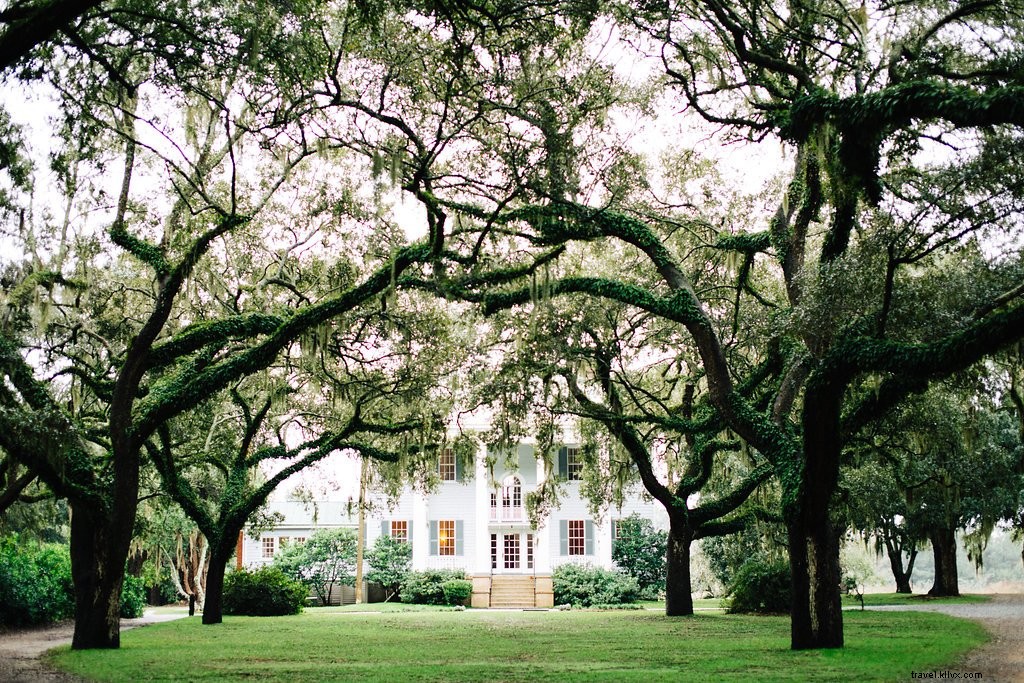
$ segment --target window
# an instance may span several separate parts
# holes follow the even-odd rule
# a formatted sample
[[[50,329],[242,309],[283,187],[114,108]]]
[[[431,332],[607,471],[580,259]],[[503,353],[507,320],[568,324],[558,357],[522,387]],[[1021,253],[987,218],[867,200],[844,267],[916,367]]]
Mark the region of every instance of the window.
[[[574,447],[568,447],[566,455],[566,478],[571,481],[581,479],[583,463],[580,457],[579,449]]]
[[[278,538],[278,547],[282,550],[288,545],[290,540],[289,537],[282,536]]]
[[[613,540],[619,540],[622,538],[621,531],[621,520],[612,520],[612,534]]]
[[[262,556],[265,558],[272,558],[274,555],[275,545],[274,541],[275,541],[274,537],[263,537],[262,542]]]
[[[504,486],[502,492],[502,504],[504,508],[522,508],[522,489],[520,481],[518,477],[513,477],[511,481]]]
[[[457,481],[457,471],[455,453],[450,449],[444,449],[439,456],[438,471],[440,477],[442,481]]]
[[[405,543],[409,543],[408,524],[407,520],[395,520],[390,523],[390,536],[396,540]]]
[[[558,521],[560,556],[594,556],[596,549],[596,540],[595,527],[592,520],[563,520]]]
[[[296,544],[300,544],[305,543],[306,539],[305,537],[295,537],[294,541]]]
[[[440,520],[438,523],[438,555],[443,556],[452,556],[456,554],[456,525],[454,520]]]
[[[497,534],[490,534],[491,560],[491,568],[496,570],[497,566]]]
[[[429,524],[430,536],[429,551],[431,556],[463,556],[464,520],[430,520]],[[414,530],[410,527],[410,534]]]
[[[582,479],[582,474],[583,464],[582,455],[578,447],[561,447],[558,452],[558,475],[564,479],[572,481]]]
[[[527,569],[534,569],[534,538],[533,534],[527,534],[526,547],[527,558],[526,556]]]
[[[585,522],[582,520],[568,520],[568,555],[586,555],[586,545]]]

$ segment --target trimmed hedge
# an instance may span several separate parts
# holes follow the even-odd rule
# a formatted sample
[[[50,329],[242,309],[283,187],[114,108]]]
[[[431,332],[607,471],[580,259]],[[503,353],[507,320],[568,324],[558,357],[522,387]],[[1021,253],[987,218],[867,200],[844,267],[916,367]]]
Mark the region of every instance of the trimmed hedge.
[[[467,605],[472,594],[472,582],[464,579],[455,579],[447,581],[442,584],[442,588],[446,604],[451,605]]]
[[[589,607],[603,605],[616,605],[636,602],[640,593],[639,585],[635,578],[613,571],[590,565],[563,564],[557,567],[552,574],[554,597],[555,604],[570,604],[576,607]]]
[[[223,610],[225,614],[253,616],[272,616],[298,614],[302,609],[309,592],[305,585],[288,577],[278,567],[266,566],[252,571],[242,569],[230,572],[225,578],[223,593]]]
[[[472,585],[467,579],[465,572],[461,570],[429,570],[420,572],[409,572],[402,586],[400,593],[400,598],[403,603],[440,605],[447,605],[462,604],[472,591]],[[453,583],[460,580],[469,585],[469,589],[464,598],[455,602],[450,602],[445,590],[445,583]],[[464,589],[454,585],[450,588],[452,600],[456,598]]]

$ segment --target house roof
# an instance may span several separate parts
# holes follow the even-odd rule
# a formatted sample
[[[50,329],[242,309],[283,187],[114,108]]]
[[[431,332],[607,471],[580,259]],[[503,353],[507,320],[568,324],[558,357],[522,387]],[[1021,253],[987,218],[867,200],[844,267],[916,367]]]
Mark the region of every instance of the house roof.
[[[348,501],[330,501],[324,500],[307,502],[290,500],[268,502],[267,509],[268,513],[278,512],[284,516],[284,520],[274,528],[278,530],[342,527],[357,527],[358,518],[354,506],[350,511]]]

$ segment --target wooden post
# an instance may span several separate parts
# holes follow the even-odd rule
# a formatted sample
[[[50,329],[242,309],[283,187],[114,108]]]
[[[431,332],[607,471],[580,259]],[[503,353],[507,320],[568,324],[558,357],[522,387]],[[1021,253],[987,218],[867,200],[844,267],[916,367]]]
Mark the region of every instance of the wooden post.
[[[358,508],[357,545],[355,584],[355,603],[360,605],[364,602],[363,598],[364,582],[363,573],[364,551],[366,533],[365,518],[365,505],[366,483],[368,471],[368,461],[366,457],[362,457],[359,489]]]

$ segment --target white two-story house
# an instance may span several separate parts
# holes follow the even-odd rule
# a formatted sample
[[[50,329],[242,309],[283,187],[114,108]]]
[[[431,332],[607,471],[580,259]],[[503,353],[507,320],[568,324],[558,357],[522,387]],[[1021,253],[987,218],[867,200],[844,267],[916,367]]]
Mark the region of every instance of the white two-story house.
[[[667,527],[667,518],[660,506],[637,493],[628,497],[621,508],[613,508],[596,520],[578,489],[583,466],[577,446],[562,445],[548,458],[541,457],[532,443],[520,443],[513,454],[490,453],[481,442],[471,467],[462,463],[451,450],[443,450],[436,461],[440,484],[429,493],[407,487],[395,501],[372,495],[373,504],[366,520],[366,543],[369,548],[380,534],[388,534],[412,544],[412,569],[463,569],[473,582],[472,607],[549,607],[553,605],[552,570],[562,563],[586,563],[611,568],[614,522],[635,512],[652,519],[657,527]],[[286,521],[257,540],[246,537],[240,543],[239,564],[254,565],[272,561],[274,544],[306,537],[313,532],[308,511],[300,512],[301,503],[280,506]],[[561,479],[559,502],[537,527],[530,522],[524,506],[527,494],[542,485],[549,476]],[[356,526],[357,522],[342,503],[320,503],[321,527]]]

